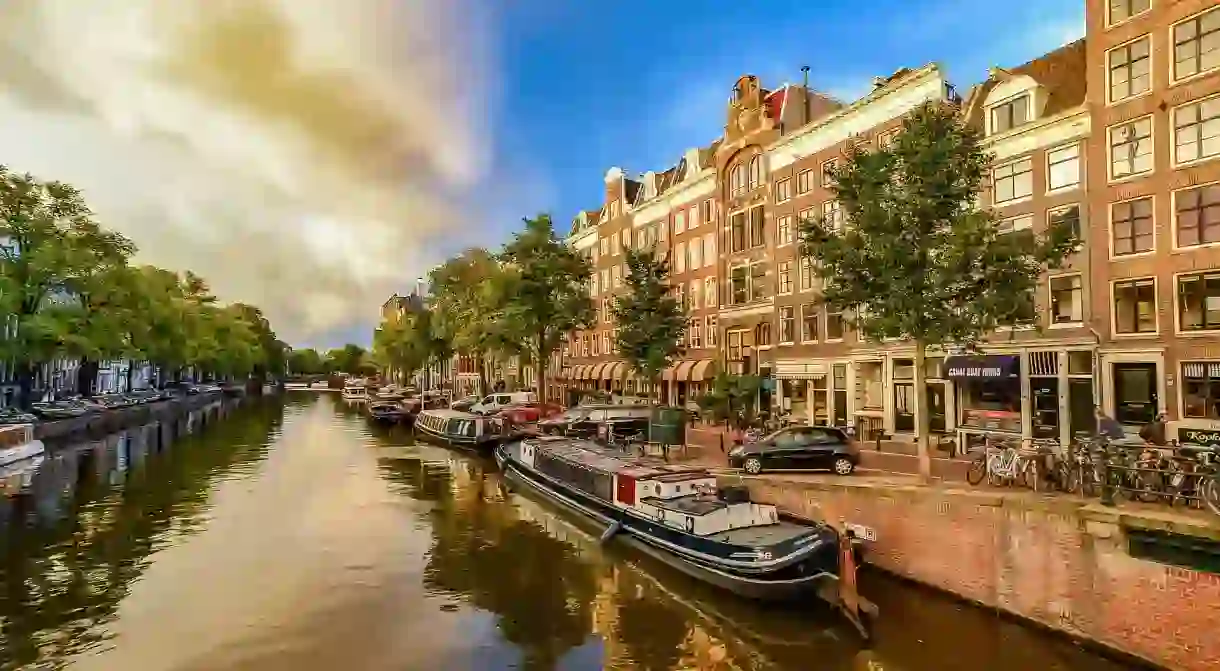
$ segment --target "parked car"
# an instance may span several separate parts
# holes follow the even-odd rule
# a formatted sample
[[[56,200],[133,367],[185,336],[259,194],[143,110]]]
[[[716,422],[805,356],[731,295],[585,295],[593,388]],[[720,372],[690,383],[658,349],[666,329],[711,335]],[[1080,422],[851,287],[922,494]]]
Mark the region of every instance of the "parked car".
[[[20,409],[13,407],[0,408],[0,425],[25,424],[31,424],[39,421],[39,417],[35,415],[21,411]]]
[[[847,434],[840,429],[823,426],[794,426],[777,431],[753,443],[733,447],[728,454],[729,465],[756,474],[765,470],[828,470],[840,475],[850,475],[858,465],[860,457],[859,449]]]
[[[494,414],[506,406],[537,402],[537,395],[533,392],[517,391],[519,392],[504,392],[489,394],[470,408],[470,412],[487,415]]]
[[[496,415],[505,419],[514,424],[525,424],[537,422],[542,419],[554,416],[563,413],[563,408],[557,405],[540,403],[525,403],[507,406],[501,409]]]
[[[451,409],[464,412],[468,411],[481,400],[479,396],[468,396],[452,402],[449,406]]]
[[[545,434],[592,438],[598,437],[598,426],[608,422],[613,423],[617,434],[623,434],[647,431],[651,410],[648,406],[599,404],[582,406],[570,409],[559,415],[542,420],[538,424],[539,431]]]

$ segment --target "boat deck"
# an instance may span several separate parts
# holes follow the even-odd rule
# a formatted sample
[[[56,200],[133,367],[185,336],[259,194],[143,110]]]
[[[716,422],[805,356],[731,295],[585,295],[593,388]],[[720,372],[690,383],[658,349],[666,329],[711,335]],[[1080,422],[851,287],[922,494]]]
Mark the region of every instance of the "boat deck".
[[[804,526],[785,521],[780,521],[774,524],[734,529],[709,535],[705,538],[736,545],[767,546],[773,545],[806,535],[816,529],[812,527]]]
[[[623,472],[637,479],[660,479],[664,481],[688,479],[692,474],[708,474],[704,467],[697,467],[667,464],[662,461],[639,457],[629,454],[618,448],[603,446],[588,440],[560,437],[541,437],[530,440],[539,450],[566,460],[609,473]]]

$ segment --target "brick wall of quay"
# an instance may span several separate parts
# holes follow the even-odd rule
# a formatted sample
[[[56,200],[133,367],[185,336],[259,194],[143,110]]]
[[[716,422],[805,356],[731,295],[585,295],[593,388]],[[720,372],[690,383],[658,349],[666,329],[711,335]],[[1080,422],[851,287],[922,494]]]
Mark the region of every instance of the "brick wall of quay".
[[[866,479],[802,479],[771,476],[745,479],[757,500],[770,502],[791,513],[811,519],[841,520],[874,528],[878,536],[865,555],[868,562],[884,570],[983,605],[1001,610],[1073,636],[1172,670],[1199,671],[1220,669],[1220,576],[1133,557],[1128,551],[1127,533],[1134,529],[1175,532],[1220,541],[1220,519],[1140,506],[1138,510],[1109,508],[1084,500],[1020,493],[872,483]]]

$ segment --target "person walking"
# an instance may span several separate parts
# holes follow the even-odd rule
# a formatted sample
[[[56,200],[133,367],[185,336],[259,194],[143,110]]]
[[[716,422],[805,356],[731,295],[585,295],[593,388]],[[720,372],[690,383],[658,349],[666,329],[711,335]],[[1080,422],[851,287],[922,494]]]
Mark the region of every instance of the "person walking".
[[[1121,424],[1114,419],[1105,414],[1100,405],[1095,407],[1095,413],[1097,426],[1096,433],[1101,436],[1111,439],[1120,439],[1124,438],[1126,434]]]

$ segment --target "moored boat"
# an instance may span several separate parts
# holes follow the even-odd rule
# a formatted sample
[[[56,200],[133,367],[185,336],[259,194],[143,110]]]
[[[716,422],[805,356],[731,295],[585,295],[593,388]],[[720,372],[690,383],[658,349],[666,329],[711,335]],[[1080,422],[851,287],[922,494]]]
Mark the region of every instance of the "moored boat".
[[[621,542],[651,556],[686,574],[745,597],[762,600],[796,600],[813,594],[838,607],[844,604],[842,581],[854,592],[855,558],[850,542],[829,525],[785,518],[773,505],[752,502],[745,487],[719,487],[714,475],[701,468],[646,463],[586,440],[542,436],[502,445],[495,452],[508,483],[535,491],[549,500],[603,525],[603,541]],[[872,609],[865,601],[862,610]]]
[[[413,420],[413,416],[406,411],[398,401],[376,401],[369,404],[368,409],[368,415],[370,419],[383,423],[392,424],[407,423]]]
[[[15,425],[0,426],[0,466],[5,466],[30,459],[44,454],[45,448],[42,441],[34,438],[32,423]]]
[[[343,399],[349,401],[364,401],[368,399],[368,394],[365,384],[361,381],[349,381],[343,388],[341,394]]]
[[[414,425],[417,431],[429,437],[454,445],[473,448],[491,448],[505,441],[519,436],[509,425],[500,418],[483,416],[449,409],[426,409],[419,412]]]

